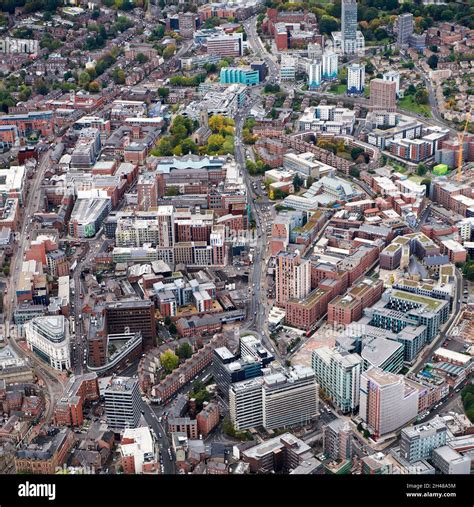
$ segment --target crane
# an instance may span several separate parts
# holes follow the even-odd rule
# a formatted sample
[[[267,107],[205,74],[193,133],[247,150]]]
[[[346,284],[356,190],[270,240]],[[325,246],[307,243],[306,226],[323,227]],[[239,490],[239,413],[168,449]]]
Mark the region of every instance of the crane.
[[[458,182],[460,182],[462,173],[463,153],[463,146],[464,140],[467,130],[471,117],[471,109],[466,114],[466,119],[463,131],[457,133],[459,143],[458,160],[456,180]]]

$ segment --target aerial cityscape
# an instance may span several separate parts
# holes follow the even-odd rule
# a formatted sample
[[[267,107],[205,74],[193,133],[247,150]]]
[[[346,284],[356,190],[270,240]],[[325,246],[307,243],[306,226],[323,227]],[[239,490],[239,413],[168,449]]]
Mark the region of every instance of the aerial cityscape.
[[[471,1],[399,0],[0,0],[0,474],[215,475],[470,475],[474,469],[474,66],[474,5]]]

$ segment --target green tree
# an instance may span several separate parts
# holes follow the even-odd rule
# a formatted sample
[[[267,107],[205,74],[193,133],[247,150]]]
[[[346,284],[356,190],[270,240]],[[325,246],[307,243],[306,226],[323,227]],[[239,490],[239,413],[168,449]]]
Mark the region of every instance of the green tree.
[[[151,154],[155,156],[169,156],[173,155],[173,146],[172,146],[169,138],[167,137],[162,137],[158,142],[154,149],[151,150]]]
[[[149,61],[149,57],[142,53],[138,53],[135,59],[138,64],[143,64]]]
[[[295,189],[295,191],[299,191],[304,182],[302,178],[298,175],[300,174],[295,174],[295,175],[292,182]]]
[[[174,45],[168,45],[164,50],[162,55],[165,60],[168,59],[170,59],[174,54],[176,50],[176,46]]]
[[[192,139],[189,138],[182,140],[181,145],[182,153],[186,155],[187,154],[191,153],[192,154],[197,154],[198,152],[198,148],[197,146]]]
[[[427,62],[429,66],[433,69],[435,69],[437,68],[439,59],[437,55],[432,55],[428,58]]]
[[[22,85],[18,96],[19,100],[23,102],[28,100],[31,96],[32,94],[32,90],[31,88],[24,85]]]
[[[163,367],[167,373],[170,373],[179,366],[179,358],[172,350],[168,350],[166,351],[160,355],[160,362]]]
[[[349,173],[352,177],[357,178],[361,177],[360,176],[360,171],[359,169],[355,167],[351,167],[349,171]]]
[[[337,19],[331,16],[325,15],[323,15],[319,23],[319,29],[321,34],[330,35],[332,31],[333,32],[338,30],[339,26]]]
[[[175,335],[177,333],[177,329],[175,324],[172,322],[169,326],[169,330],[170,334]]]
[[[236,431],[230,419],[226,416],[223,421],[222,424],[222,429],[225,434],[232,437],[235,437]]]
[[[49,87],[44,78],[39,78],[39,79],[35,81],[35,83],[34,87],[37,94],[42,95],[47,95],[49,92]]]
[[[168,187],[165,193],[166,196],[175,196],[179,195],[179,188],[175,186],[172,186]],[[166,325],[171,326],[171,322],[168,324]]]
[[[90,75],[88,72],[84,71],[80,73],[79,78],[79,84],[80,86],[86,88],[89,83],[91,79]]]
[[[93,81],[89,84],[88,88],[89,92],[93,93],[97,93],[99,92],[101,88],[99,83],[97,81]]]
[[[420,162],[417,167],[417,173],[419,176],[423,176],[426,174],[427,170],[427,166],[423,163]]]
[[[166,316],[164,320],[164,324],[167,326],[169,326],[171,323],[172,322],[170,316]]]
[[[415,96],[415,100],[420,104],[427,104],[429,101],[429,95],[427,90],[422,88],[421,88],[416,91]]]
[[[167,98],[170,92],[170,89],[165,87],[162,87],[158,88],[158,93],[161,98]]]
[[[209,137],[207,147],[208,145],[208,150],[211,152],[215,152],[219,151],[222,147],[225,141],[224,137],[218,134],[213,134]]]
[[[356,160],[364,151],[364,149],[360,147],[355,147],[353,148],[352,148],[350,153],[351,155],[352,160]]]
[[[187,359],[191,357],[193,353],[193,350],[189,343],[185,342],[177,348],[176,352],[178,356],[181,360]]]
[[[114,79],[115,84],[125,84],[126,76],[124,70],[119,68],[115,68],[113,73],[112,75],[113,81]]]

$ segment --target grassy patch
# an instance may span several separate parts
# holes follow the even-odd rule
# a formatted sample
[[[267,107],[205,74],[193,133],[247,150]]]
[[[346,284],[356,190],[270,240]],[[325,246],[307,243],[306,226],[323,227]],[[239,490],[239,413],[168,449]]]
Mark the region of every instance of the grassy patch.
[[[345,93],[347,90],[347,85],[339,84],[340,85],[335,85],[331,86],[330,91],[333,93],[340,95],[345,94]]]
[[[423,104],[418,104],[415,99],[413,95],[408,95],[399,101],[399,107],[408,111],[414,112],[415,113],[420,114],[428,118],[432,116],[431,111],[429,105]]]

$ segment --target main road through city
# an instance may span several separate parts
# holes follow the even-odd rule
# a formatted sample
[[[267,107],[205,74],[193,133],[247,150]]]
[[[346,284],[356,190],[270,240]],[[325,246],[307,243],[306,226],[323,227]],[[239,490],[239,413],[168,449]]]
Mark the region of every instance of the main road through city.
[[[16,285],[24,257],[24,253],[29,241],[30,234],[34,227],[31,218],[38,210],[40,205],[40,189],[46,169],[51,162],[50,156],[53,150],[50,149],[42,153],[39,163],[31,180],[25,202],[21,224],[17,237],[17,245],[12,256],[10,266],[10,274],[4,298],[4,317],[5,337],[12,348],[20,357],[28,357],[31,364],[33,364],[36,375],[44,382],[47,390],[47,405],[44,422],[49,422],[52,418],[55,402],[63,391],[62,383],[55,370],[51,368],[34,355],[20,347],[16,341],[17,332],[12,324],[16,298],[15,295]]]

